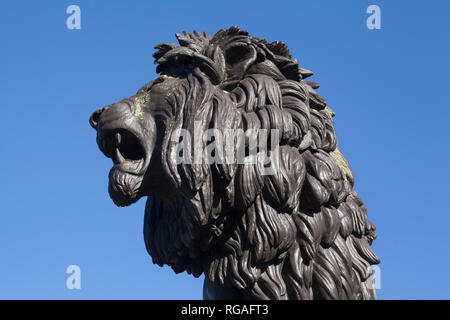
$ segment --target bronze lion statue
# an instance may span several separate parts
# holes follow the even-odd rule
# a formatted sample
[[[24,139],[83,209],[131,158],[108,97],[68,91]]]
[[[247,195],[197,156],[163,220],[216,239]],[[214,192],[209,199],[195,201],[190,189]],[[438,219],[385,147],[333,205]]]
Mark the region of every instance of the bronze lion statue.
[[[370,247],[376,236],[375,227],[368,219],[365,205],[353,188],[354,180],[352,170],[338,147],[333,122],[334,113],[317,92],[318,84],[306,79],[314,73],[299,66],[285,43],[277,41],[270,43],[236,27],[217,31],[214,36],[196,31],[176,35],[179,44],[165,43],[157,45],[154,56],[159,76],[144,86],[134,95],[95,111],[90,118],[90,124],[97,132],[97,142],[101,151],[114,162],[109,175],[109,193],[116,206],[128,206],[144,196],[148,197],[145,211],[144,234],[147,251],[157,265],[170,265],[176,273],[187,272],[197,277],[204,274],[204,299],[375,299],[371,266],[380,262]],[[219,135],[226,131],[244,133],[236,136]],[[223,155],[227,161],[209,161]],[[212,131],[217,135],[206,136],[202,133]]]

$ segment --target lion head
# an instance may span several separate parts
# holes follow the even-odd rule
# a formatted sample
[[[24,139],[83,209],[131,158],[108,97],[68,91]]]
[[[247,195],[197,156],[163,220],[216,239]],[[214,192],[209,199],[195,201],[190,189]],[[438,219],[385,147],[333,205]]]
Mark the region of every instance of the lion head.
[[[133,96],[95,111],[91,116],[90,123],[97,132],[97,142],[101,151],[114,162],[109,175],[109,193],[116,206],[127,206],[148,195],[144,225],[145,246],[157,265],[170,265],[176,273],[185,271],[196,276],[205,275],[204,298],[281,299],[372,299],[374,295],[370,280],[370,265],[380,262],[369,246],[376,237],[374,225],[369,222],[364,204],[353,188],[353,174],[348,163],[338,148],[333,123],[334,113],[316,91],[319,85],[306,79],[314,73],[300,67],[283,42],[271,42],[254,37],[236,27],[221,30],[213,36],[195,31],[176,35],[180,45],[168,43],[158,45],[154,54],[160,75],[144,86]]]

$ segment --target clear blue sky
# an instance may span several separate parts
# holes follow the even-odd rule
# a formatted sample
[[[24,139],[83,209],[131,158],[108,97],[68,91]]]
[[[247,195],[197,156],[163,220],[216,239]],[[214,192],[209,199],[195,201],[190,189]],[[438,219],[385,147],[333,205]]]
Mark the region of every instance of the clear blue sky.
[[[116,208],[107,195],[107,174],[112,163],[100,153],[95,142],[95,133],[88,124],[88,116],[97,108],[134,94],[137,89],[155,76],[152,54],[154,45],[161,42],[175,42],[174,33],[194,29],[214,33],[221,28],[237,25],[256,36],[285,41],[302,66],[315,72],[313,79],[321,84],[319,91],[336,113],[335,122],[340,147],[352,166],[356,179],[355,187],[365,201],[371,221],[376,224],[379,237],[374,243],[374,249],[381,260],[381,289],[376,293],[380,299],[450,299],[450,243],[449,94],[450,55],[449,24],[450,3],[443,1],[318,0],[272,1],[130,1],[2,1],[0,8],[0,177],[0,298],[79,299],[202,299],[202,280],[153,265],[144,247],[142,228],[145,199],[128,208]],[[72,264],[80,265],[82,274],[82,290],[66,290],[66,267]],[[375,3],[381,7],[381,30],[368,30],[366,26],[366,7]],[[66,8],[73,3],[81,7],[81,30],[68,30]]]

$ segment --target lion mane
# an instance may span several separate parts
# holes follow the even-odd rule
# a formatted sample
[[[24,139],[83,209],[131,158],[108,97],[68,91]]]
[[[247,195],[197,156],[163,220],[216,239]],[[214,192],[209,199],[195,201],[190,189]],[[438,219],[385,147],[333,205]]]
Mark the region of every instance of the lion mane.
[[[179,45],[167,43],[156,46],[154,55],[157,71],[165,79],[185,73],[184,79],[168,98],[172,110],[161,110],[157,116],[165,134],[160,149],[162,167],[168,180],[161,183],[173,186],[176,193],[172,204],[153,196],[147,200],[144,230],[146,248],[155,263],[161,266],[167,264],[177,273],[186,271],[196,277],[205,274],[204,297],[208,299],[228,298],[251,299],[374,299],[375,295],[371,281],[371,266],[380,262],[370,247],[376,236],[374,225],[368,220],[366,208],[357,193],[353,190],[354,180],[352,170],[338,147],[333,122],[334,113],[317,92],[318,84],[307,80],[314,73],[300,67],[283,42],[271,42],[254,37],[236,27],[219,30],[214,36],[196,31],[176,35]],[[248,164],[232,162],[210,164],[203,160],[199,163],[176,163],[177,142],[169,137],[177,129],[185,129],[193,134],[195,122],[199,122],[202,129],[242,129],[247,136],[259,129],[276,129],[279,133],[279,144],[275,148],[279,161],[273,174],[263,175],[264,161]],[[187,149],[187,157],[192,157],[196,147],[192,142]],[[205,139],[200,142],[201,148],[206,148],[210,142]],[[144,93],[149,87],[145,87],[137,93]],[[236,158],[236,148],[231,154]]]

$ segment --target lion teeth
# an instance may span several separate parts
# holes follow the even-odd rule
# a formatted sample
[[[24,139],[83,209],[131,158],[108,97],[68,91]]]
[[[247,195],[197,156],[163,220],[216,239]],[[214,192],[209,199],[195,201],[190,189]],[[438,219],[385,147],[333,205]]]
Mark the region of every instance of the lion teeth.
[[[114,137],[115,139],[116,144],[118,147],[121,143],[121,140],[122,138],[120,133],[116,133]]]
[[[125,158],[121,155],[119,148],[116,148],[114,154],[114,159],[116,163],[121,163],[125,162]]]

